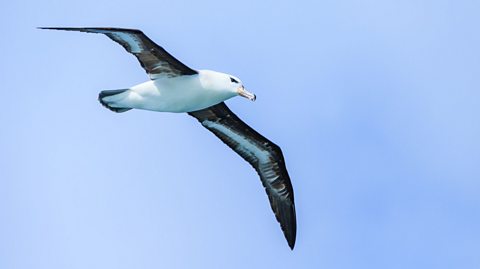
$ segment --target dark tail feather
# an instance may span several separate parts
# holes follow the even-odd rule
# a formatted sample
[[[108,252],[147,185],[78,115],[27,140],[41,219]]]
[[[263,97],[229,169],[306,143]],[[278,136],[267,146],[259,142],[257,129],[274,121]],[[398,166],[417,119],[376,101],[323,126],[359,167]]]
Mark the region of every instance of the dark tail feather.
[[[98,98],[99,102],[105,107],[110,110],[118,113],[127,112],[125,111],[131,110],[131,108],[127,108],[115,107],[111,106],[111,103],[108,102],[103,100],[103,98],[115,95],[120,94],[128,90],[129,89],[121,89],[119,90],[105,90],[100,92]]]

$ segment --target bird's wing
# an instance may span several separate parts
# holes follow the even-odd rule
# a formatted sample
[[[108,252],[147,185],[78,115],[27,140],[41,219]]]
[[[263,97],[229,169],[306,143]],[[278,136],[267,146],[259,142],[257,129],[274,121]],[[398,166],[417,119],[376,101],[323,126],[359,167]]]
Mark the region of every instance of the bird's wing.
[[[141,65],[147,72],[151,79],[155,79],[161,77],[173,77],[183,75],[193,75],[198,73],[198,72],[188,67],[174,57],[160,46],[156,44],[143,33],[142,31],[134,29],[110,28],[81,28],[47,27],[41,27],[40,29],[76,31],[91,33],[99,33],[104,34],[123,47],[130,53],[136,56]]]
[[[199,111],[189,112],[189,114],[197,119],[202,125],[213,133],[254,167],[259,175],[268,195],[272,209],[281,227],[291,249],[294,247],[296,236],[296,219],[293,189],[285,164],[284,158],[281,149],[276,145],[261,135],[246,124],[241,120],[222,102],[221,103]]]

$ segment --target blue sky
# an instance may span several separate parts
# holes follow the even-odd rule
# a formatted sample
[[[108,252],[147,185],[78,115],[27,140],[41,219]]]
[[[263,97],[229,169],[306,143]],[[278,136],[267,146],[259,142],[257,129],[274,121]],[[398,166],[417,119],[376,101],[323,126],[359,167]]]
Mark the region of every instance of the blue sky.
[[[0,268],[399,268],[480,268],[480,180],[480,68],[479,1],[262,1],[115,1],[80,1],[3,1],[0,5],[2,33],[0,140]],[[36,26],[107,26],[139,28],[191,68],[219,70],[238,76],[257,97],[255,104],[236,97],[227,103],[246,122],[282,147],[295,191],[298,226],[297,248],[290,251],[276,222],[258,178],[252,168],[187,115],[136,111],[116,115],[99,105],[96,99],[99,90],[125,88],[148,79],[132,55],[101,35],[36,30]]]

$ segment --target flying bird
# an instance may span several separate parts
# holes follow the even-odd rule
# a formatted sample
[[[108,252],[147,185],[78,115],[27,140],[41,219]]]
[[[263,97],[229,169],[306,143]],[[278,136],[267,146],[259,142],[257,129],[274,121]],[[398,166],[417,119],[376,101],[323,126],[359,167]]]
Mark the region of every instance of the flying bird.
[[[279,223],[290,248],[293,250],[296,238],[296,219],[293,188],[286,167],[281,148],[254,130],[234,114],[223,101],[236,96],[241,96],[253,101],[257,99],[255,95],[246,90],[241,80],[231,75],[209,70],[193,70],[175,58],[160,46],[156,44],[141,31],[134,29],[110,28],[75,28],[53,27],[39,27],[43,29],[74,31],[103,34],[122,46],[125,50],[135,56],[147,73],[150,79],[145,82],[126,89],[100,91],[98,98],[99,102],[109,110],[119,113],[134,109],[139,109],[163,112],[187,113],[197,119],[204,127],[210,131],[245,160],[250,163],[259,175],[262,183],[267,193],[271,207]]]

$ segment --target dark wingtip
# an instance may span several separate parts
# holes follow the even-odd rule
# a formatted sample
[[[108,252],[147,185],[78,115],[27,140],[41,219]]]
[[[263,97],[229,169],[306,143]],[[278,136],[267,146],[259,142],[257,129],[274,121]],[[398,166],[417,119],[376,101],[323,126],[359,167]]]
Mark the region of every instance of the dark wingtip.
[[[73,31],[77,31],[81,29],[79,28],[70,28],[66,27],[68,28],[62,27],[37,27],[37,29],[44,30],[56,30]]]
[[[292,251],[295,245],[296,239],[297,226],[296,219],[295,206],[293,202],[293,196],[292,198],[292,202],[290,203],[283,204],[283,208],[280,209],[277,215],[283,232],[289,246]]]
[[[291,233],[287,232],[285,232],[285,237],[287,241],[288,245],[293,252],[296,240],[296,229],[294,229]]]
[[[76,31],[92,33],[102,33],[99,31],[119,31],[128,32],[141,33],[143,32],[137,29],[122,28],[108,27],[37,27],[37,29],[56,30],[72,31]]]
[[[288,240],[287,238],[288,244],[289,246],[292,251],[294,250],[295,242],[295,237],[293,237],[293,239]]]
[[[37,29],[48,30],[79,30],[83,28],[66,27],[37,27]]]

